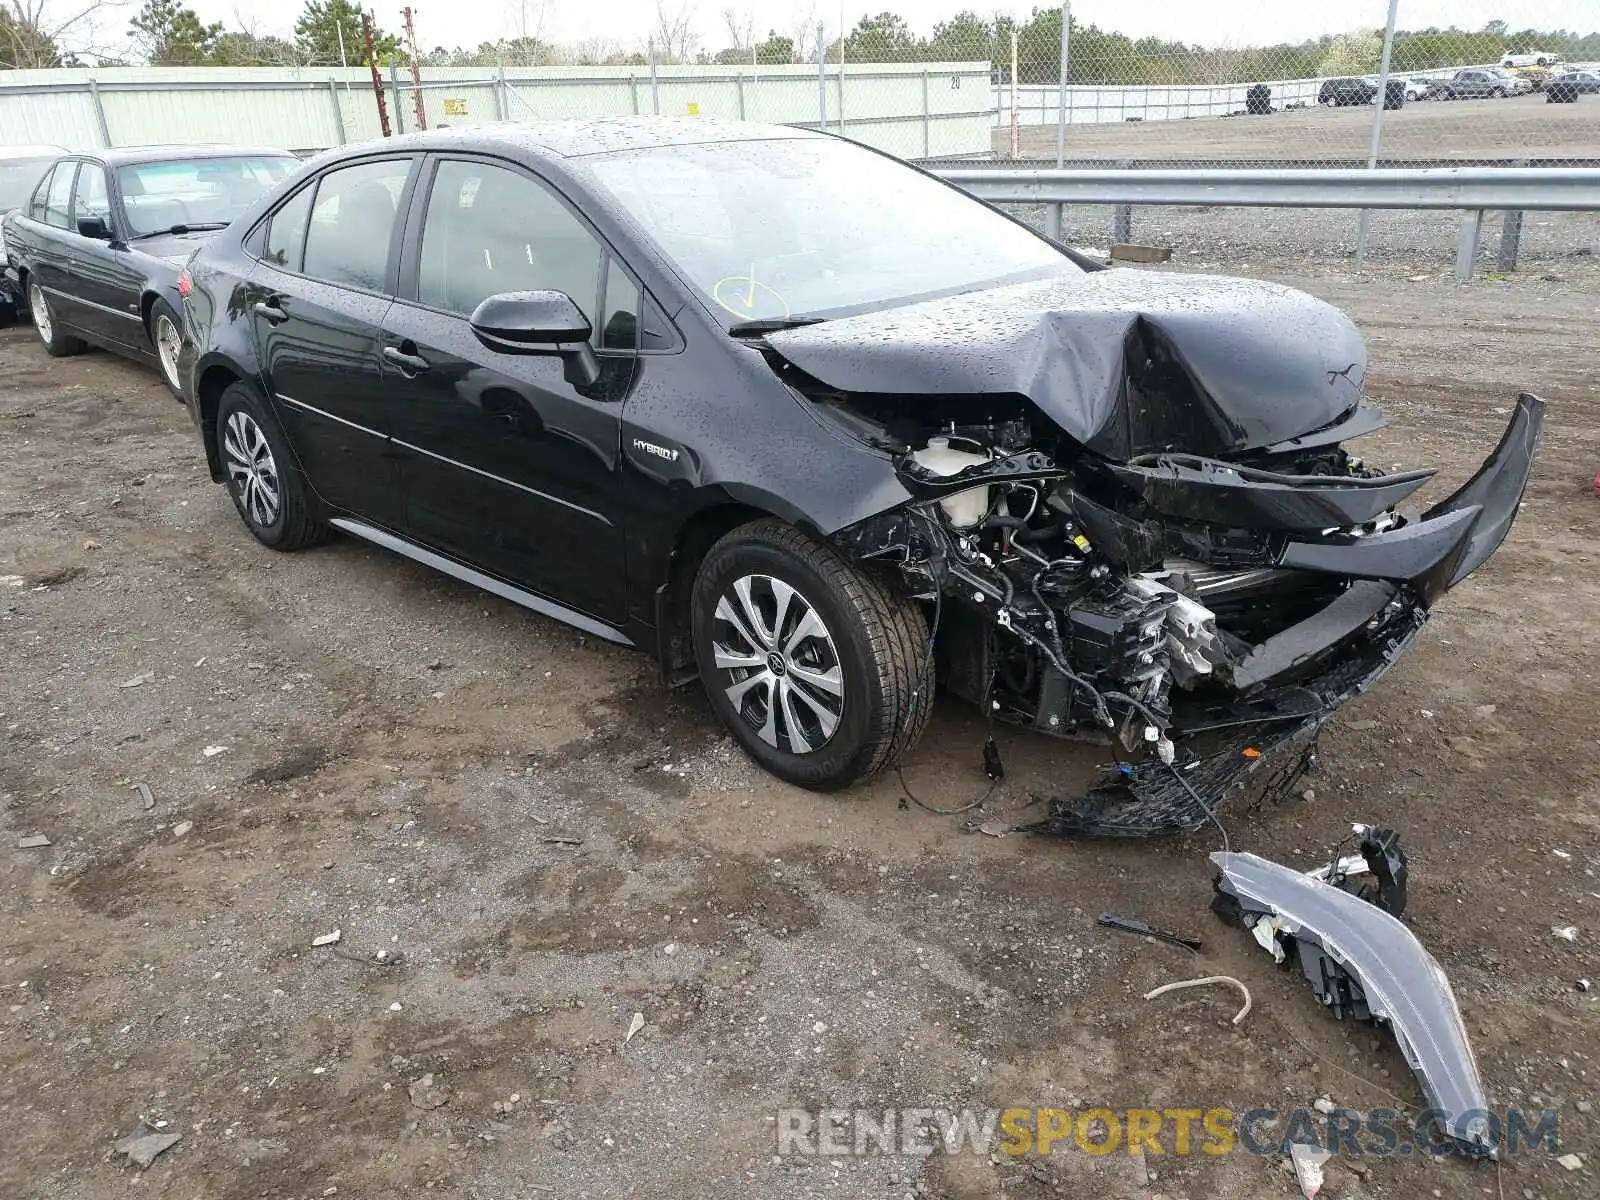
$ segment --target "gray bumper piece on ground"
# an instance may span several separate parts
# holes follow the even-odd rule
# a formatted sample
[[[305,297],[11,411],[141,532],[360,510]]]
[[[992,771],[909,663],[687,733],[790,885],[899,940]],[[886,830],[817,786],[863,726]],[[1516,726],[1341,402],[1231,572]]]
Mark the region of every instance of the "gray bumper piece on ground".
[[[1388,1024],[1446,1133],[1466,1155],[1493,1158],[1497,1153],[1487,1101],[1454,995],[1441,968],[1412,932],[1395,917],[1349,892],[1251,853],[1215,852],[1210,859],[1220,869],[1217,891],[1238,901],[1245,924],[1282,961],[1278,936],[1301,942],[1300,965],[1322,1003],[1339,1008],[1335,991],[1341,981],[1329,977],[1324,957],[1359,990],[1357,1008]]]

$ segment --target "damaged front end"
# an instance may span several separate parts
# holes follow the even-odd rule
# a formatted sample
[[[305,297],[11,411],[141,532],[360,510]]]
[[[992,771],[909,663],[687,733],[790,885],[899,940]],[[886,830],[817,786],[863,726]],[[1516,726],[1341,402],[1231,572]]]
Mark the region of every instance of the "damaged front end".
[[[1349,454],[1342,442],[1383,425],[1382,414],[1359,392],[1364,360],[1337,369],[1301,364],[1344,398],[1334,411],[1313,406],[1314,429],[1228,394],[1213,363],[1206,388],[1187,348],[1195,337],[1136,314],[1126,319],[1116,360],[1101,365],[1117,384],[1102,398],[1072,408],[1058,382],[1016,381],[1045,390],[1043,402],[1018,392],[979,392],[1001,361],[976,360],[963,372],[924,381],[949,390],[917,395],[852,390],[849,380],[888,388],[889,370],[832,353],[851,339],[829,325],[783,333],[766,352],[774,367],[826,420],[889,454],[910,501],[832,533],[855,558],[892,568],[937,617],[935,644],[941,683],[998,718],[1054,736],[1087,738],[1110,746],[1115,762],[1083,797],[1056,800],[1039,828],[1061,834],[1135,836],[1196,831],[1228,797],[1250,788],[1285,789],[1315,763],[1316,737],[1334,710],[1376,682],[1422,628],[1432,602],[1489,558],[1508,532],[1527,482],[1545,405],[1533,395],[1521,395],[1499,446],[1465,487],[1424,513],[1404,504],[1434,473],[1426,469],[1385,475]],[[1340,342],[1335,359],[1360,352]]]
[[[1335,1017],[1382,1023],[1391,1029],[1441,1128],[1461,1152],[1472,1157],[1496,1157],[1495,1127],[1458,1006],[1443,970],[1398,917],[1405,904],[1406,861],[1397,836],[1389,829],[1355,826],[1360,851],[1306,874],[1249,853],[1217,852],[1210,856],[1218,871],[1213,909],[1225,920],[1246,929],[1283,967],[1297,966],[1314,995]]]

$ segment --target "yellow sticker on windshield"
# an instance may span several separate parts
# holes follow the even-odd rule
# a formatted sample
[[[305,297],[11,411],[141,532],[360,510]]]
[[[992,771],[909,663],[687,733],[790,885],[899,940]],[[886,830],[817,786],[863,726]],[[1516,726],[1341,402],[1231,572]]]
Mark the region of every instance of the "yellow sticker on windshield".
[[[752,275],[722,277],[712,287],[712,297],[722,307],[740,319],[767,318],[788,318],[791,314],[787,301],[771,287],[756,280]]]

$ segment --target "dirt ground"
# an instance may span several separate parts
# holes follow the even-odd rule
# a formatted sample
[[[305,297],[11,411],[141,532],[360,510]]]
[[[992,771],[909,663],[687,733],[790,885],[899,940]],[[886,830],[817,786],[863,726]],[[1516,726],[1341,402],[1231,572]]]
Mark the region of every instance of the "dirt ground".
[[[1314,107],[1262,116],[1075,125],[1066,132],[1069,158],[1200,159],[1256,159],[1292,165],[1296,160],[1367,158],[1374,110],[1371,106]],[[1551,104],[1539,93],[1504,99],[1414,102],[1383,114],[1381,156],[1384,161],[1523,157],[1592,160],[1600,153],[1600,98],[1584,95],[1577,104]],[[1023,126],[1020,131],[1021,156],[1055,158],[1056,126]],[[995,130],[995,153],[1010,154],[1010,130]]]
[[[963,833],[959,821],[904,806],[893,776],[843,796],[818,796],[778,785],[741,758],[697,694],[665,695],[646,662],[353,540],[286,557],[257,546],[206,474],[191,424],[149,371],[100,355],[49,361],[24,327],[0,333],[0,811],[0,1195],[10,1200],[603,1197],[1282,1197],[1298,1193],[1276,1157],[1147,1155],[777,1157],[774,1116],[783,1107],[1298,1107],[1324,1096],[1357,1109],[1419,1106],[1420,1091],[1388,1035],[1330,1019],[1301,982],[1208,912],[1215,832],[1159,843],[1103,844]],[[1395,419],[1367,448],[1383,465],[1438,465],[1437,496],[1464,479],[1495,442],[1517,389],[1540,391],[1553,407],[1521,521],[1492,564],[1446,598],[1410,655],[1331,725],[1311,797],[1223,815],[1234,845],[1309,868],[1355,819],[1395,824],[1414,864],[1408,920],[1452,980],[1493,1105],[1558,1109],[1570,1172],[1539,1151],[1496,1165],[1419,1158],[1336,1160],[1325,1196],[1574,1197],[1597,1194],[1600,994],[1574,985],[1600,972],[1600,791],[1595,696],[1600,673],[1600,369],[1595,278],[1475,284],[1287,274],[1257,267],[1350,308],[1371,340],[1375,393]],[[922,799],[951,806],[980,793],[978,720],[948,701],[904,773]],[[1096,752],[1002,731],[1008,776],[989,808],[1013,821],[1038,797],[1088,781]],[[1219,972],[1245,981],[1256,1007],[1237,1028],[1225,988],[1140,999],[1158,983]],[[1204,937],[1201,955],[1096,928],[1107,910]],[[143,1118],[183,1137],[142,1174],[112,1149]]]

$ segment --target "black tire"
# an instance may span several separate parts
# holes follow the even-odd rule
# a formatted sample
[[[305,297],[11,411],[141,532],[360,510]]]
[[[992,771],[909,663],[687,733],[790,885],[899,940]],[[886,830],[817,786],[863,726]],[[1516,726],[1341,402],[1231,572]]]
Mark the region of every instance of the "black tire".
[[[697,664],[713,708],[748,755],[768,771],[791,784],[817,791],[837,790],[879,774],[917,744],[931,715],[934,679],[927,657],[927,622],[920,608],[882,579],[860,569],[833,548],[776,519],[762,519],[733,530],[713,546],[700,566],[693,586],[691,610]],[[721,625],[724,637],[733,638],[717,609],[724,598],[735,604],[737,582],[754,579],[753,589],[779,582],[793,589],[801,601],[799,611],[789,599],[790,620],[779,626],[762,613],[782,650],[779,666],[749,667],[741,678],[716,662],[714,647]],[[796,722],[777,704],[778,678],[789,671],[789,687],[804,700],[798,672],[801,654],[821,655],[806,666],[814,672],[832,657],[842,686],[836,727],[815,747],[797,751],[785,730]],[[790,631],[808,606],[820,618],[826,645],[817,650]],[[726,689],[764,673],[768,680],[764,707],[757,687],[747,689],[737,705]],[[779,723],[770,743],[761,735],[762,715]],[[789,712],[801,713],[802,743],[809,709],[791,700]],[[746,637],[746,648],[760,658],[763,642]]]
[[[69,357],[85,352],[88,344],[81,339],[66,333],[61,329],[55,310],[39,285],[30,278],[26,284],[30,316],[41,344],[51,357]]]
[[[180,352],[184,340],[182,319],[165,300],[158,298],[153,301],[150,315],[148,333],[153,351],[156,355],[158,370],[169,391],[182,403],[184,398],[179,375],[181,358],[175,357],[172,362],[169,375],[169,365],[163,353],[161,342],[163,322],[169,322],[177,339]]]
[[[215,436],[228,491],[242,520],[259,542],[275,550],[292,551],[316,544],[328,536],[328,527],[314,514],[317,510],[306,482],[272,413],[252,389],[239,382],[227,386],[218,402]],[[245,468],[252,463],[256,469],[253,479]]]

